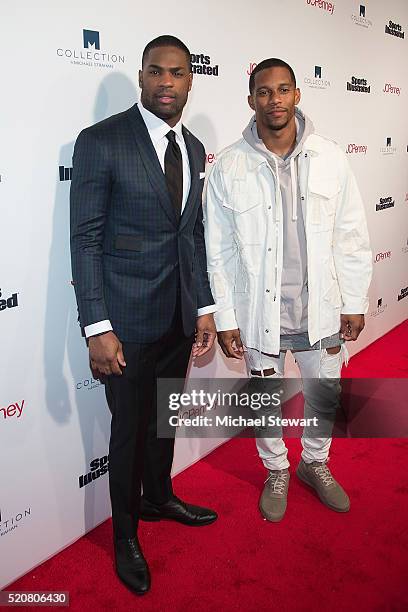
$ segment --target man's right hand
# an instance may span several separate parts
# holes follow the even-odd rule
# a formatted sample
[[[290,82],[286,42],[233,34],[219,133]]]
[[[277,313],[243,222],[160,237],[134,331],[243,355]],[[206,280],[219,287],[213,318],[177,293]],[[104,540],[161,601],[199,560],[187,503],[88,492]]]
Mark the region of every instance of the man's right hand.
[[[224,354],[229,358],[243,359],[244,351],[240,335],[239,329],[235,329],[231,330],[223,331],[218,332],[218,341]]]
[[[126,366],[121,343],[113,332],[110,331],[100,335],[89,337],[89,347],[90,363],[95,379],[102,375],[110,375],[112,374],[121,375],[122,371],[120,366],[124,367]]]

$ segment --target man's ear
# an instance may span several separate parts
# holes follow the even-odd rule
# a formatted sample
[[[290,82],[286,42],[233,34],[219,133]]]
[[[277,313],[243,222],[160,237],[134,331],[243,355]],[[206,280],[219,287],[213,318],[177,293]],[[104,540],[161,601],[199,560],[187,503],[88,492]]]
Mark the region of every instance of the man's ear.
[[[193,73],[190,73],[189,76],[189,86],[188,91],[191,91],[192,86],[193,82]]]
[[[254,112],[255,110],[255,106],[253,96],[254,95],[250,94],[247,99],[250,107]]]
[[[142,70],[139,70],[138,77],[139,87],[142,88],[143,86],[143,79]]]
[[[301,97],[301,93],[299,88],[296,88],[295,93],[295,105],[298,105],[300,101]]]

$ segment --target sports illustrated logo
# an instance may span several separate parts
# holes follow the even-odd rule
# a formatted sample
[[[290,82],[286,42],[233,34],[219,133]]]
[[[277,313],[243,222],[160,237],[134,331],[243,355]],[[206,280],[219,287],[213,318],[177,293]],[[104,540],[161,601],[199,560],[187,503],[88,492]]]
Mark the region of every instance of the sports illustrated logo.
[[[91,377],[88,379],[86,379],[82,381],[77,382],[75,386],[76,386],[76,390],[88,390],[88,391],[92,390],[101,386],[101,382],[99,380],[95,380]]]
[[[360,4],[359,7],[358,15],[353,13],[351,16],[351,20],[353,21],[355,25],[366,28],[368,28],[372,26],[372,21],[366,18],[366,6]]]
[[[401,92],[400,88],[389,83],[385,83],[383,90],[383,92],[388,93],[395,94],[399,96]]]
[[[73,169],[74,168],[70,167],[59,166],[59,180],[62,181],[70,181],[72,178],[72,173]]]
[[[347,91],[351,91],[365,93],[371,93],[371,85],[367,85],[367,79],[363,78],[358,78],[354,76],[352,76],[349,82],[348,80],[346,84],[347,88]]]
[[[393,23],[391,20],[385,26],[385,33],[389,34],[398,38],[404,39],[405,35],[400,24]]]
[[[192,72],[195,74],[202,74],[206,75],[219,76],[219,68],[218,64],[214,66],[210,66],[211,60],[210,55],[206,55],[202,54],[191,54]]]
[[[380,148],[380,152],[384,155],[391,155],[396,153],[397,149],[398,148],[392,146],[392,138],[387,136],[386,141],[386,146]]]
[[[215,162],[216,158],[216,154],[212,153],[208,153],[207,155],[206,153],[206,163],[211,164],[213,164]]]
[[[73,48],[58,48],[56,51],[58,57],[68,59],[72,65],[112,69],[118,64],[125,64],[125,56],[115,52],[101,51],[100,34],[98,31],[84,29],[82,32],[83,45],[83,49]]]
[[[349,154],[358,154],[360,153],[365,155],[367,151],[367,145],[358,145],[354,143],[349,143],[346,148],[346,153]]]
[[[18,301],[18,293],[14,293],[9,297],[4,299],[0,299],[0,312],[5,310],[8,309],[15,308],[19,306]],[[2,298],[2,291],[0,287],[0,298]]]
[[[13,531],[23,523],[26,519],[31,518],[31,507],[27,508],[10,516],[6,515],[0,508],[0,536],[3,536]]]
[[[377,262],[383,261],[387,259],[391,259],[392,252],[390,251],[386,251],[388,252],[381,252],[377,253],[374,259],[374,263],[379,263]]]
[[[335,7],[334,3],[325,1],[326,0],[306,0],[306,4],[323,10],[327,12],[332,15],[333,15]]]
[[[405,287],[404,289],[403,287],[398,295],[397,300],[400,301],[406,297],[408,296],[408,287]]]
[[[79,476],[79,488],[82,488],[87,485],[104,475],[108,472],[109,466],[108,456],[107,455],[100,458],[96,458],[89,463],[90,471],[86,474]]]
[[[255,62],[250,62],[249,67],[246,71],[246,73],[249,77],[250,76],[254,69],[257,65],[257,63]]]
[[[14,417],[18,420],[22,415],[24,409],[25,401],[23,398],[23,400],[9,404],[9,405],[4,407],[0,407],[0,421],[9,420]]]
[[[370,317],[376,317],[382,314],[386,309],[388,305],[384,303],[383,302],[383,298],[379,298],[377,301],[377,305],[376,309],[372,310],[370,313]]]
[[[380,198],[379,203],[376,204],[376,211],[378,211],[393,207],[395,206],[395,202],[392,198],[392,196],[391,196],[384,198]]]
[[[328,89],[331,85],[330,80],[322,78],[322,67],[315,65],[314,70],[314,78],[310,77],[305,77],[304,82],[308,87],[315,89]]]

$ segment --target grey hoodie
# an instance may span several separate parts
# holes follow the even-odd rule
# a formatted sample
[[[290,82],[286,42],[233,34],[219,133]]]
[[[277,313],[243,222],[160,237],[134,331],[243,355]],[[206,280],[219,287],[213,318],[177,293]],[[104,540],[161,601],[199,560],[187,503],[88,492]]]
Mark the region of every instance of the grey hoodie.
[[[284,158],[282,158],[268,150],[257,134],[255,115],[243,132],[243,136],[249,145],[266,158],[272,170],[273,177],[281,194],[283,215],[283,262],[281,288],[281,298],[280,313],[281,317],[280,330],[281,335],[298,333],[307,331],[307,309],[308,301],[307,278],[307,251],[305,230],[298,186],[297,159],[302,149],[303,143],[308,136],[314,132],[313,124],[297,107],[295,111],[296,131],[296,144],[294,150]],[[275,185],[270,186],[275,194]]]

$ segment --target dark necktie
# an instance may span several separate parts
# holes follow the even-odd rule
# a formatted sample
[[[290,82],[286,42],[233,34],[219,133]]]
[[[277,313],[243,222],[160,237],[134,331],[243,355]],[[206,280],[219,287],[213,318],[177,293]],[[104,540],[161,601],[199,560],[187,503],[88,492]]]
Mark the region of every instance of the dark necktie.
[[[165,171],[165,176],[171,200],[175,210],[177,219],[180,219],[183,195],[183,173],[182,156],[180,148],[176,141],[176,133],[171,129],[166,135],[169,142],[166,149],[164,161]]]

